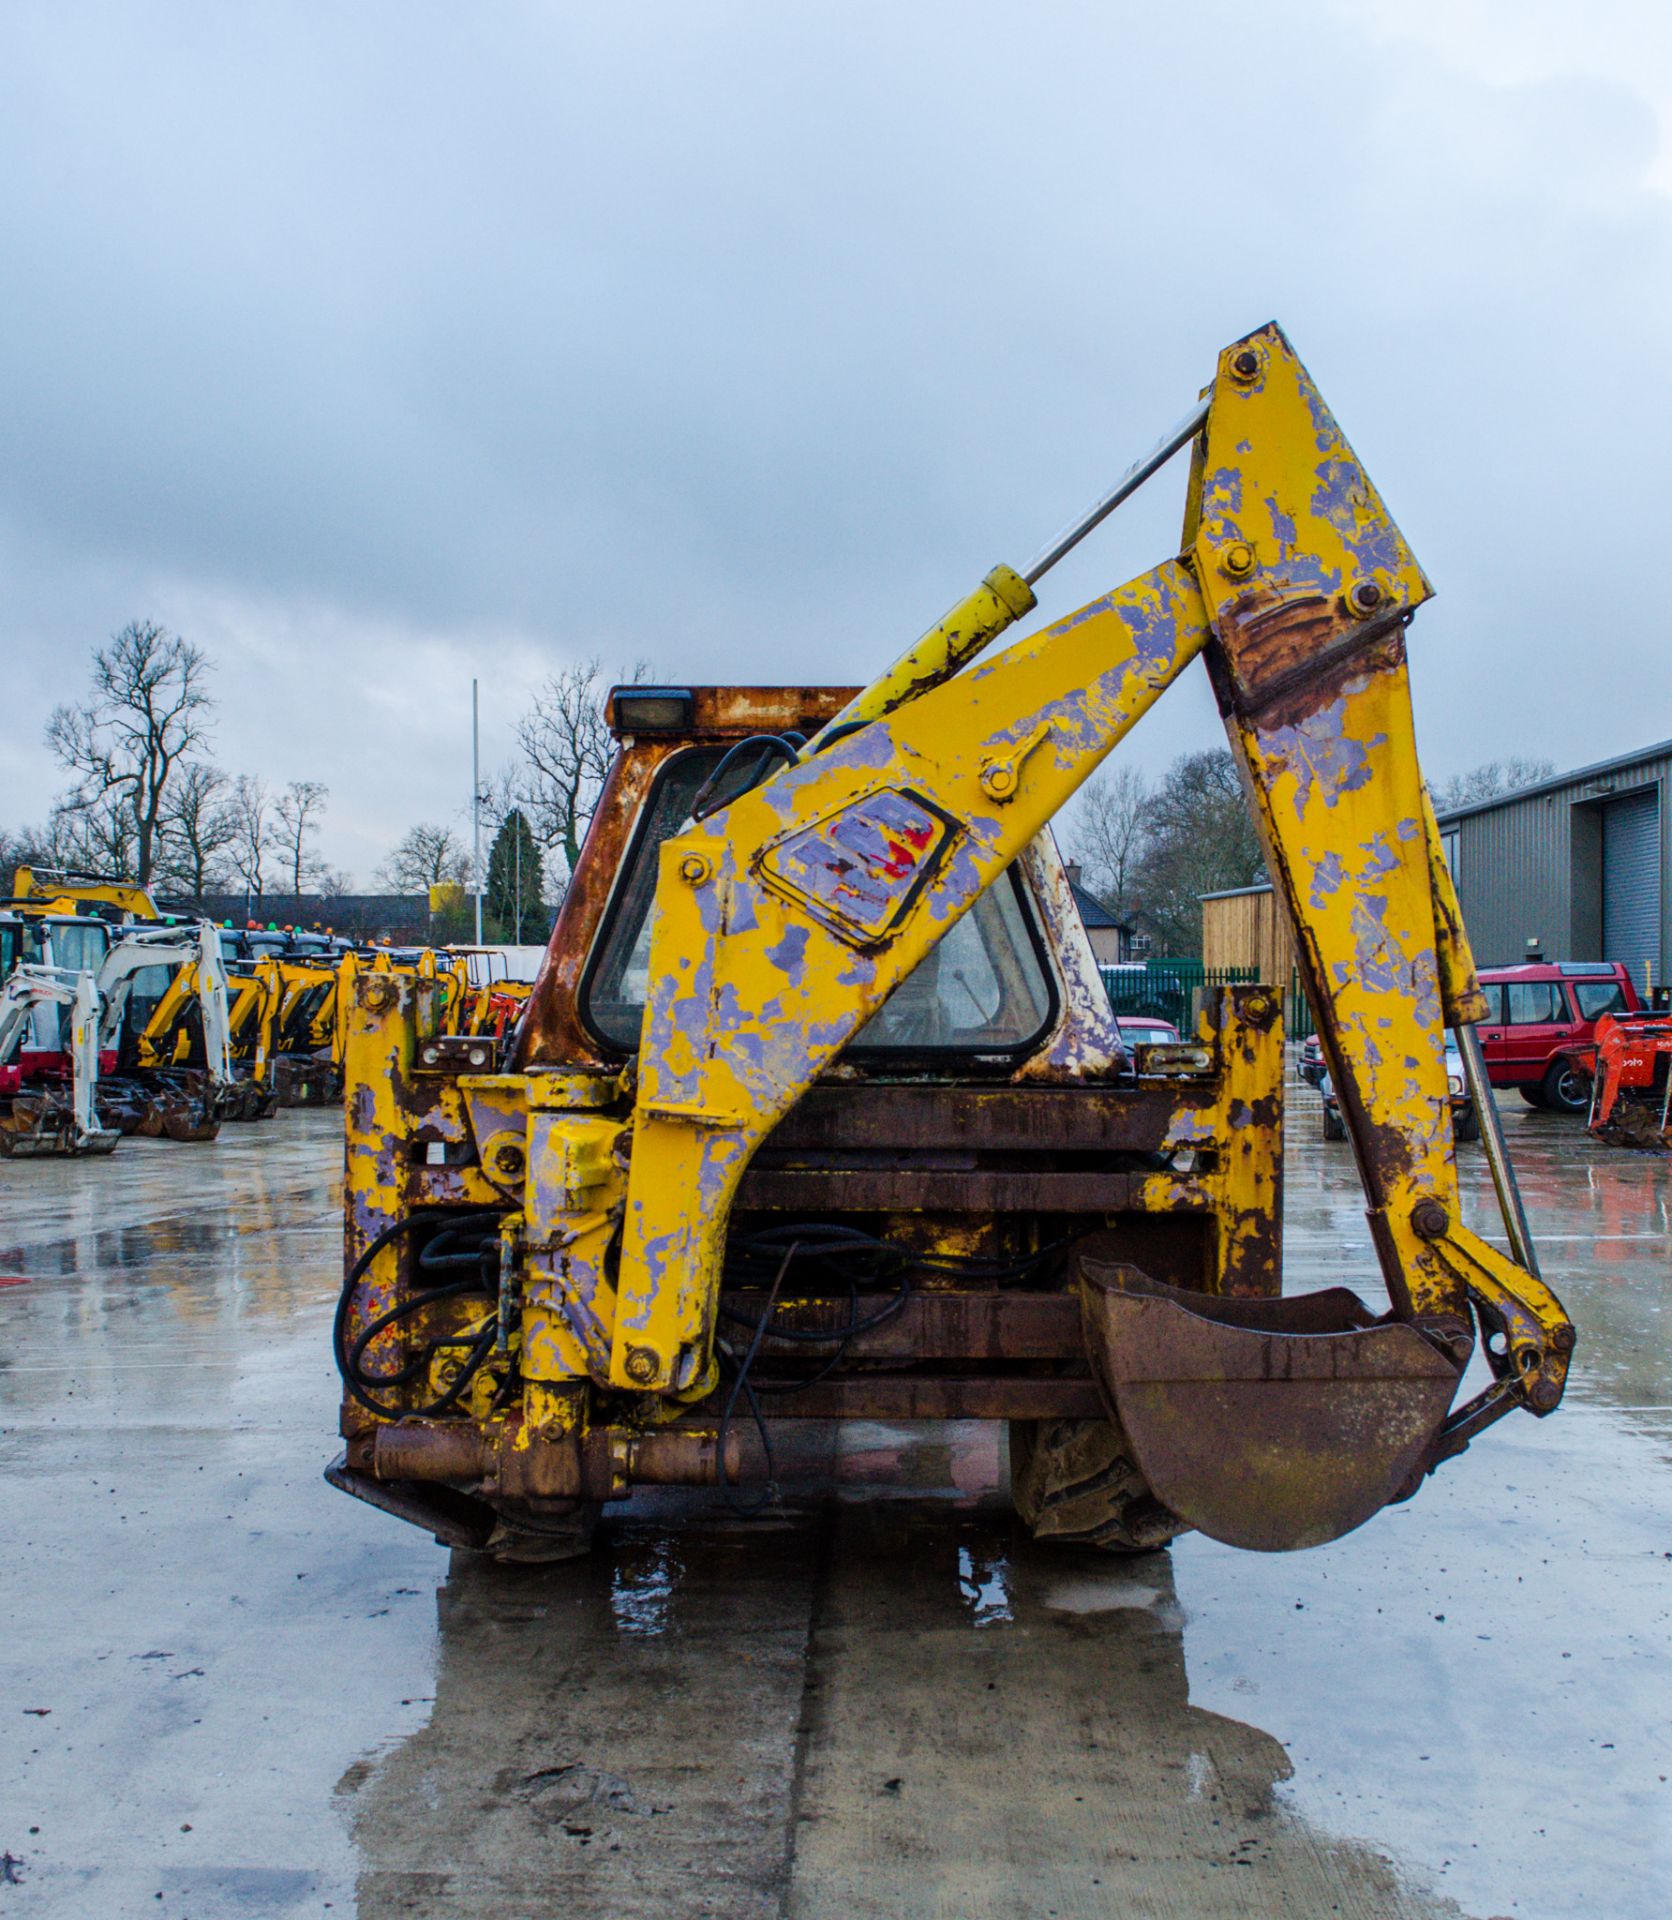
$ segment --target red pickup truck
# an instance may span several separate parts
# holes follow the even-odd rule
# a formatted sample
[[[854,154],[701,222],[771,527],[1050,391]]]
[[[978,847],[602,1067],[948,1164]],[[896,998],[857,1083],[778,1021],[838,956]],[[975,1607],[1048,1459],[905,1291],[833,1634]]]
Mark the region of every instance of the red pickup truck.
[[[1560,1050],[1592,1040],[1596,1020],[1604,1013],[1639,1010],[1641,1003],[1626,966],[1616,962],[1557,962],[1480,969],[1479,979],[1488,1001],[1488,1014],[1476,1027],[1492,1085],[1517,1087],[1528,1103],[1574,1113],[1588,1110],[1590,1082]]]

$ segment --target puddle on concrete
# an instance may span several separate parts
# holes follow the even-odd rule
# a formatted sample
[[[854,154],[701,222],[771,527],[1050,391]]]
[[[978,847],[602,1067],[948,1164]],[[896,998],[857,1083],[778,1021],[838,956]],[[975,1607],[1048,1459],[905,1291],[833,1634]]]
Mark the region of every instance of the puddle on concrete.
[[[648,1540],[623,1540],[615,1549],[610,1577],[610,1607],[619,1631],[625,1635],[652,1636],[668,1631],[676,1590],[684,1576],[684,1567],[670,1539],[664,1537]]]
[[[1672,1486],[1666,1475],[1672,1384],[1669,1165],[1592,1149],[1565,1122],[1505,1107],[1548,1271],[1582,1329],[1570,1409],[1548,1422],[1504,1421],[1405,1505],[1338,1545],[1298,1557],[1238,1555],[1197,1538],[1131,1564],[1046,1552],[1019,1536],[1006,1514],[999,1428],[802,1427],[784,1440],[781,1502],[746,1523],[715,1497],[670,1491],[611,1514],[590,1560],[552,1569],[488,1568],[322,1488],[335,1400],[325,1339],[300,1319],[326,1296],[333,1249],[325,1182],[337,1135],[319,1115],[220,1153],[151,1143],[120,1189],[66,1163],[38,1186],[7,1180],[6,1269],[37,1277],[0,1295],[7,1331],[0,1438],[17,1557],[0,1617],[0,1681],[8,1697],[50,1710],[0,1753],[0,1811],[14,1814],[31,1912],[318,1910],[470,1919],[536,1905],[581,1919],[711,1907],[735,1920],[780,1912],[786,1858],[805,1911],[990,1911],[949,1886],[1050,1887],[1059,1910],[1348,1913],[1658,1920],[1672,1869]],[[1372,1264],[1348,1154],[1300,1142],[1290,1166],[1292,1285],[1362,1284]],[[1479,1155],[1464,1158],[1471,1217],[1492,1230]],[[237,1231],[193,1231],[192,1219],[224,1208]]]
[[[1008,1560],[1002,1551],[960,1545],[957,1551],[957,1577],[959,1594],[968,1611],[972,1624],[979,1627],[1009,1622],[1012,1618]]]
[[[1099,1576],[1083,1576],[1049,1583],[1042,1592],[1043,1605],[1054,1611],[1075,1614],[1091,1614],[1123,1609],[1150,1610],[1163,1600],[1163,1593],[1160,1587],[1139,1577],[1117,1572]]]

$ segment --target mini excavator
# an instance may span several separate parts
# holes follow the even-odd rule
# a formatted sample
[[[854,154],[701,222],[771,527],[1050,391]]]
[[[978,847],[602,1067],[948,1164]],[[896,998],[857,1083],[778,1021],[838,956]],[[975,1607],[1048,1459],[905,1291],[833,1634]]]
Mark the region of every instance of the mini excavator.
[[[108,1155],[122,1138],[118,1130],[103,1125],[98,1112],[100,995],[90,972],[26,963],[17,965],[0,984],[0,1155],[27,1159],[52,1155]],[[25,1088],[13,1062],[38,1008],[69,1010],[69,1089],[43,1081]]]
[[[1251,1550],[1301,1549],[1356,1528],[1515,1409],[1548,1416],[1562,1397],[1575,1330],[1540,1277],[1471,1025],[1485,1010],[1414,745],[1405,630],[1431,587],[1286,337],[1271,325],[1228,346],[1202,399],[1167,437],[1022,573],[1001,567],[866,689],[628,686],[610,697],[617,754],[514,1044],[442,1031],[440,983],[368,970],[354,982],[345,1043],[345,1267],[332,1338],[344,1388],[335,1485],[459,1545],[514,1559],[579,1552],[601,1507],[646,1484],[725,1484],[747,1499],[770,1490],[773,1435],[789,1420],[989,1419],[1008,1423],[1012,1498],[1036,1537],[1135,1552],[1192,1528]],[[1285,1297],[1281,1277],[1282,1034],[1279,995],[1261,985],[1205,991],[1195,1032],[1174,1045],[1123,1046],[1047,828],[1064,804],[1197,657],[1203,659],[1262,837],[1365,1191],[1382,1309],[1342,1285]],[[1102,598],[991,653],[1052,564],[1178,452],[1191,462],[1180,553]],[[1511,1247],[1501,1253],[1462,1220],[1447,1092],[1445,1029],[1457,1030]]]
[[[1591,1131],[1609,1144],[1642,1150],[1672,1149],[1672,995],[1663,987],[1653,989],[1650,1010],[1608,1012],[1597,1020],[1592,1040],[1561,1049],[1561,1054],[1591,1086],[1587,1123]]]

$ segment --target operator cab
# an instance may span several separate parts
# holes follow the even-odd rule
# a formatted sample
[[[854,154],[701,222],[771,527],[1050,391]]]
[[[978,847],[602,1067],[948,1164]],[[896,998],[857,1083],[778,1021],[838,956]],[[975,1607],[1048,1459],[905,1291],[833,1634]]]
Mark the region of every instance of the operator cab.
[[[910,1056],[946,1054],[1013,1057],[1029,1053],[1047,1030],[1053,1011],[1053,991],[1038,927],[1020,876],[1012,869],[897,988],[856,1037],[848,1052],[878,1066]],[[636,1052],[649,985],[651,919],[661,843],[684,828],[699,793],[728,756],[723,746],[694,745],[664,760],[656,772],[606,910],[581,987],[580,1016],[603,1047],[625,1053]],[[747,779],[749,756],[735,763]]]
[[[16,965],[45,966],[96,975],[110,944],[110,926],[91,915],[41,914],[7,914],[0,923],[0,980],[10,975]],[[32,1010],[29,1037],[18,1053],[24,1079],[67,1068],[73,1008],[43,1003]]]

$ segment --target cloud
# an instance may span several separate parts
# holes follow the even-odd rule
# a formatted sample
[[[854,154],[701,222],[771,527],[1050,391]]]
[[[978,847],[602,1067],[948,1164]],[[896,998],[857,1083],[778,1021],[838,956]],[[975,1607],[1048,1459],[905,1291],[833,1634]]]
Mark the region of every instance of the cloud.
[[[1190,402],[1224,341],[1274,315],[1287,326],[1440,588],[1413,634],[1420,727],[1435,772],[1518,750],[1578,762],[1672,732],[1651,589],[1632,553],[1669,425],[1662,362],[1671,310],[1662,105],[1626,54],[1601,61],[1546,21],[1512,62],[1486,57],[1514,37],[1507,14],[1344,10],[1296,1],[1267,8],[751,6],[601,8],[174,10],[25,13],[0,88],[1,239],[15,295],[0,309],[6,461],[0,464],[0,618],[19,671],[0,729],[0,820],[39,816],[53,774],[36,742],[48,708],[75,690],[86,648],[140,612],[209,644],[219,663],[222,758],[271,778],[322,777],[334,789],[325,850],[363,876],[411,819],[440,816],[468,790],[467,682],[484,680],[491,765],[541,671],[595,653],[693,679],[852,680],[878,668],[1000,557],[1018,564]],[[1059,612],[1162,558],[1177,542],[1177,471],[1053,575],[1046,611]],[[1193,675],[1130,744],[1147,767],[1214,736],[1212,703]]]

